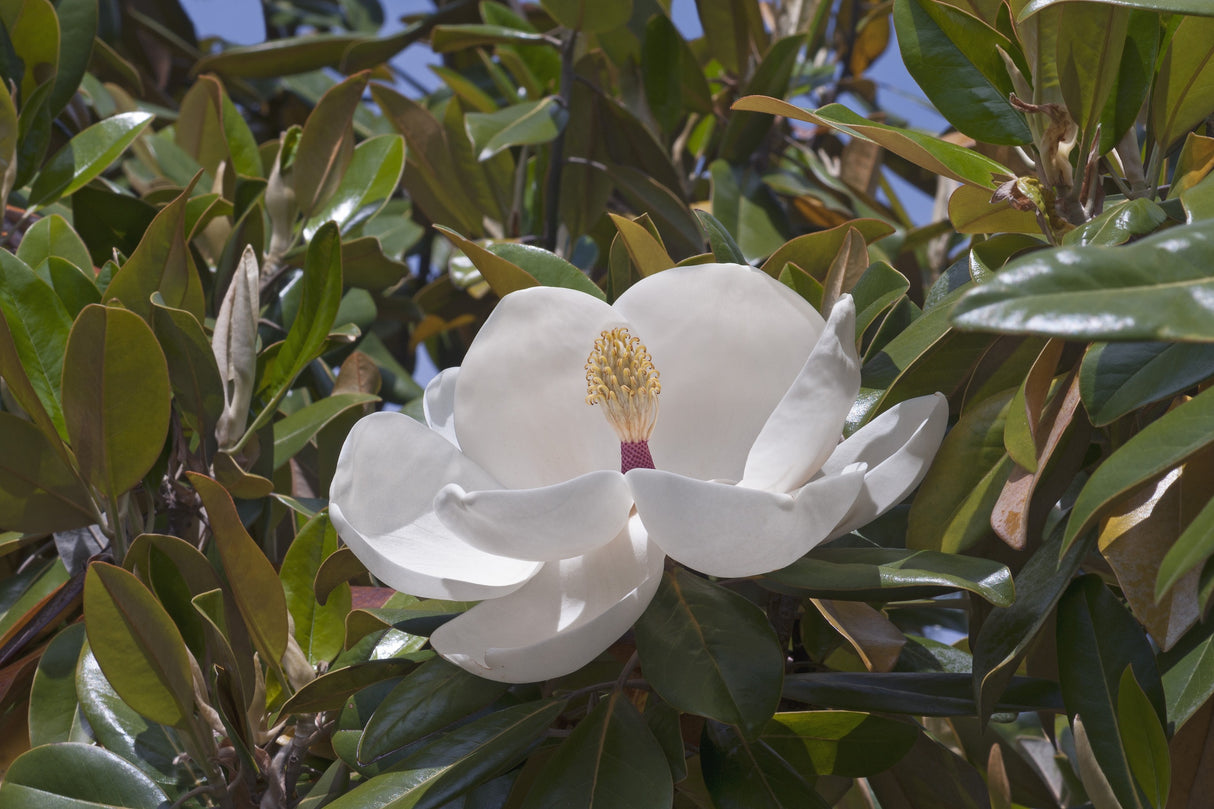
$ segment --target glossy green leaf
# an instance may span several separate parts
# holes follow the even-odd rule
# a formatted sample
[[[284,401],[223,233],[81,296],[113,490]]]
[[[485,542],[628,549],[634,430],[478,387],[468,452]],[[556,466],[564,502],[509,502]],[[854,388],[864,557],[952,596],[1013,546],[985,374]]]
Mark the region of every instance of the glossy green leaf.
[[[1160,655],[1158,659],[1166,702],[1168,722],[1177,730],[1204,706],[1207,701],[1214,693],[1214,622],[1195,626],[1173,647]]]
[[[0,529],[36,533],[66,530],[91,524],[96,520],[88,491],[70,467],[65,464],[45,435],[29,422],[12,414],[0,412],[0,445],[6,449],[0,456]]]
[[[313,589],[313,583],[323,562],[337,550],[337,534],[325,512],[311,519],[299,530],[287,551],[279,572],[288,610],[292,616],[295,638],[311,664],[328,663],[342,651],[345,632],[344,618],[352,606],[349,585],[344,583],[331,590],[324,605],[319,604]]]
[[[128,705],[153,721],[172,726],[184,726],[193,719],[194,699],[189,658],[183,639],[168,615],[147,589],[133,575],[122,569],[103,563],[93,563],[85,578],[84,601],[89,644],[108,680]]]
[[[1203,0],[1103,0],[1105,3],[1157,12],[1181,14],[1214,16],[1214,10]],[[1073,0],[1028,0],[1019,11],[1018,15],[1019,19],[1023,20],[1049,7],[1070,2]]]
[[[10,2],[5,10],[5,25],[7,37],[12,54],[20,63],[20,75],[16,76],[23,106],[27,106],[36,89],[48,79],[52,79],[57,69],[60,51],[60,31],[54,7],[49,0],[22,0],[16,3]]]
[[[467,132],[473,144],[478,160],[487,160],[506,149],[516,146],[533,146],[551,142],[562,132],[568,120],[568,112],[557,97],[549,96],[536,101],[525,101],[505,107],[493,113],[468,113],[465,117]]]
[[[467,258],[476,268],[495,294],[501,297],[517,290],[540,285],[538,280],[528,272],[513,262],[499,256],[472,240],[464,237],[452,230],[437,224],[434,228],[439,231],[464,253]]]
[[[286,649],[288,632],[287,607],[282,585],[271,563],[244,528],[230,495],[219,483],[203,475],[189,472],[189,480],[199,495],[206,510],[212,534],[228,584],[255,646],[269,666],[276,667]]]
[[[1166,807],[1171,777],[1171,764],[1168,747],[1168,738],[1151,702],[1137,682],[1132,667],[1127,666],[1121,677],[1117,694],[1117,722],[1121,735],[1121,742],[1135,780],[1146,796],[1151,806]]]
[[[488,245],[488,251],[497,256],[510,262],[523,269],[543,286],[565,287],[583,292],[603,300],[605,297],[602,291],[583,271],[559,256],[536,246],[512,242],[493,242]]]
[[[1150,132],[1162,150],[1167,151],[1189,131],[1214,111],[1214,50],[1209,46],[1214,37],[1214,16],[1187,16],[1181,19],[1170,39],[1159,65],[1151,95],[1149,114]]]
[[[710,722],[705,725],[700,744],[700,760],[703,779],[714,806],[718,809],[827,809],[829,805],[815,791],[811,774],[800,772],[774,752],[763,740],[750,742],[733,727]]]
[[[1066,234],[1062,242],[1068,246],[1097,245],[1120,245],[1138,237],[1151,233],[1167,221],[1167,215],[1160,205],[1144,197],[1140,197],[1108,207],[1103,213]]]
[[[858,338],[862,337],[869,327],[888,310],[896,304],[909,289],[910,282],[903,274],[885,262],[879,261],[869,266],[851,291],[856,308],[856,333]]]
[[[62,742],[91,742],[91,734],[80,710],[77,694],[76,675],[77,664],[85,641],[85,628],[83,623],[75,623],[65,628],[54,638],[40,657],[30,691],[29,714],[30,746]]]
[[[1007,39],[981,22],[946,5],[918,0],[896,0],[893,15],[899,48],[908,71],[936,108],[960,131],[978,140],[990,143],[1018,145],[1030,142],[1033,138],[1023,115],[1008,99],[1011,86],[997,48],[1011,49]]]
[[[370,763],[487,707],[506,692],[507,685],[477,677],[441,658],[436,657],[423,664],[404,678],[385,696],[367,722],[357,753],[360,762]]]
[[[66,743],[42,746],[31,750],[12,763],[0,785],[0,805],[28,809],[91,809],[100,805],[117,809],[158,809],[168,804],[168,798],[162,789],[132,764],[105,749],[87,744]]]
[[[1009,390],[990,398],[966,411],[946,437],[913,502],[908,516],[907,545],[911,548],[955,553],[970,547],[991,532],[990,513],[1012,468],[1003,440],[1005,424],[1013,392]],[[968,470],[965,476],[956,475],[958,469]]]
[[[763,580],[811,597],[863,601],[907,600],[933,597],[951,592],[966,591],[979,596],[996,606],[1009,606],[1016,598],[1010,570],[996,561],[935,551],[882,548],[844,548],[820,547],[786,568],[764,575]]]
[[[293,168],[293,185],[296,203],[305,218],[326,201],[343,176],[352,154],[353,142],[353,116],[367,85],[368,77],[367,73],[359,73],[330,88],[316,104],[303,128],[295,153]]]
[[[1120,342],[1116,343],[1099,343],[1089,347],[1083,358],[1080,370],[1080,391],[1087,413],[1095,426],[1104,426],[1131,412],[1151,403],[1169,398],[1214,375],[1214,346],[1206,344],[1153,342]]]
[[[1157,601],[1186,574],[1204,564],[1209,557],[1214,554],[1214,499],[1206,503],[1180,534],[1159,563],[1155,591]]]
[[[1176,466],[1214,441],[1214,390],[1209,389],[1180,405],[1149,424],[1114,451],[1095,471],[1079,493],[1069,519],[1064,540],[1064,549],[1094,523],[1102,511],[1119,496],[1135,486]]]
[[[135,314],[119,307],[88,306],[77,319],[68,340],[63,371],[63,403],[69,437],[85,479],[114,499],[134,486],[158,459],[168,433],[171,395],[167,365],[163,353],[150,327]]]
[[[584,31],[590,33],[603,33],[619,27],[628,21],[632,13],[633,0],[616,0],[610,3],[595,2],[597,0],[541,0],[541,4],[546,11],[564,27],[577,31]]]
[[[850,778],[867,776],[884,770],[896,763],[911,748],[919,734],[918,726],[910,723],[858,712],[828,711],[778,712],[764,729],[760,741],[800,773],[816,775],[836,775]]]
[[[915,716],[944,716],[977,715],[977,704],[973,701],[970,675],[963,673],[870,673],[823,672],[823,673],[790,675],[785,679],[783,698],[817,706],[858,711],[903,714]],[[993,708],[995,712],[1015,712],[1062,709],[1062,701],[1057,682],[1016,676]]]
[[[69,103],[84,79],[91,57],[97,32],[99,12],[98,4],[90,0],[59,0],[55,8],[60,30],[60,41],[59,58],[53,90],[47,102],[50,113],[56,114]]]
[[[36,269],[53,255],[67,260],[82,270],[92,270],[92,262],[87,247],[69,223],[60,215],[54,214],[37,220],[25,233],[17,250],[17,256],[28,266]]]
[[[974,151],[928,135],[871,121],[839,104],[830,104],[814,111],[805,110],[778,99],[760,96],[749,96],[736,101],[732,109],[771,113],[834,128],[850,136],[876,143],[934,173],[993,190],[999,183],[998,178],[1012,176],[1012,172],[997,162]]]
[[[622,691],[616,690],[600,702],[561,744],[544,766],[527,792],[521,809],[542,809],[546,807],[584,807],[588,809],[668,809],[673,798],[673,781],[662,750],[641,716]]]
[[[357,144],[339,183],[305,228],[304,235],[310,239],[317,228],[326,221],[334,220],[342,230],[353,222],[373,216],[394,192],[403,174],[405,162],[405,141],[400,135],[380,135]]]
[[[30,192],[29,205],[31,209],[43,207],[71,194],[100,174],[124,152],[154,119],[153,114],[142,112],[129,112],[116,115],[94,124],[78,134],[48,161],[35,178]]]
[[[646,677],[667,703],[680,710],[737,725],[748,737],[758,734],[777,707],[783,671],[783,656],[767,619],[757,607],[744,598],[680,568],[665,574],[655,597],[635,627],[637,646]]]
[[[380,399],[377,395],[366,393],[337,393],[312,403],[275,422],[273,426],[274,438],[274,468],[279,469],[308,444],[319,431],[349,410]]]
[[[1214,220],[1173,228],[1123,247],[1089,246],[1040,251],[1010,262],[994,280],[978,287],[960,300],[953,312],[953,323],[961,328],[1048,335],[1075,340],[1169,340],[1214,341],[1214,332],[1205,302],[1214,285],[1209,269],[1214,256]]]
[[[60,397],[63,358],[72,321],[64,305],[51,286],[41,279],[23,262],[6,249],[0,252],[0,370],[17,400],[43,430],[66,439],[67,435]]]
[[[496,24],[456,24],[434,26],[431,37],[431,48],[437,53],[463,50],[482,45],[506,44],[510,43],[528,45],[550,44],[550,40],[540,33]]]
[[[400,677],[415,669],[417,665],[416,657],[427,654],[414,652],[398,658],[376,659],[335,668],[319,676],[299,689],[284,705],[281,711],[282,715],[340,710],[352,695],[370,686]]]
[[[1005,687],[1013,678],[1031,643],[1036,639],[1090,548],[1090,544],[1085,542],[1075,543],[1060,561],[1061,533],[1056,530],[1033,554],[1017,575],[1017,597],[1014,603],[992,611],[985,619],[973,643],[973,686],[980,717],[987,718],[996,710],[995,705],[1003,696]]]
[[[205,303],[201,283],[187,244],[185,222],[193,183],[154,217],[134,251],[105,288],[103,299],[109,301],[116,298],[127,308],[150,322],[152,315],[150,296],[155,291],[159,291],[166,305],[188,311],[201,322],[205,317]]]
[[[365,809],[371,805],[380,809],[434,809],[521,760],[546,731],[564,708],[565,700],[545,700],[516,705],[481,717],[415,750],[394,766],[393,770],[370,779],[328,805],[326,809]]]
[[[1126,666],[1132,666],[1135,678],[1141,682],[1149,708],[1159,721],[1164,716],[1164,695],[1151,646],[1139,624],[1095,575],[1089,575],[1075,580],[1059,602],[1057,633],[1058,659],[1060,683],[1068,715],[1080,715],[1088,732],[1094,755],[1112,790],[1124,807],[1139,806],[1132,774],[1121,742],[1117,713],[1119,683]],[[1126,731],[1143,732],[1137,727]]]

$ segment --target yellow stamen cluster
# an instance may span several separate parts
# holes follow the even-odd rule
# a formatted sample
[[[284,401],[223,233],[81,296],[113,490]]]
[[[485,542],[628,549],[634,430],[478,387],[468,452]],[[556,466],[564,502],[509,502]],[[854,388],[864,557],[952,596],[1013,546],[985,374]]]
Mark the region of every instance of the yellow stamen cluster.
[[[658,413],[657,396],[661,390],[659,375],[644,344],[624,327],[603,331],[596,341],[586,364],[587,394],[586,401],[588,405],[603,404],[605,415],[623,442],[646,442],[652,433]]]

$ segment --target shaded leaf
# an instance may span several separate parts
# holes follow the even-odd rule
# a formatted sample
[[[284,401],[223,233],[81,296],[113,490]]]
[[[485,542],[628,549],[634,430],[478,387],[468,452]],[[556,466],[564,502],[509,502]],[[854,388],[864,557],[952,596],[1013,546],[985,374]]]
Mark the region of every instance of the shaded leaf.
[[[11,764],[0,787],[0,804],[40,809],[87,809],[101,805],[118,809],[157,809],[167,804],[168,799],[163,790],[132,764],[105,749],[88,744],[65,743],[42,746],[29,751]]]

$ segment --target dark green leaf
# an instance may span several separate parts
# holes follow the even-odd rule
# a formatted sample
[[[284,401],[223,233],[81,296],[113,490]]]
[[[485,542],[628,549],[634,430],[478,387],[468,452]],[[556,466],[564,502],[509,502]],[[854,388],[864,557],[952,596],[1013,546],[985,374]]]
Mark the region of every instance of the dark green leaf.
[[[305,217],[311,215],[316,208],[324,203],[340,181],[350,160],[353,146],[353,117],[367,85],[368,77],[367,73],[359,73],[332,87],[321,97],[304,126],[295,153],[293,168],[293,185],[296,203]]]
[[[545,144],[552,141],[562,132],[568,119],[568,112],[557,97],[549,96],[537,101],[526,101],[511,105],[491,113],[468,113],[465,117],[466,127],[478,160],[485,161],[506,149],[516,146]]]
[[[326,221],[334,220],[342,230],[354,221],[368,218],[381,208],[399,184],[404,169],[405,147],[403,138],[398,135],[381,135],[364,141],[354,148],[349,164],[333,192],[314,216],[304,232],[305,238],[310,238],[318,227]]]
[[[747,736],[756,736],[776,709],[783,675],[783,655],[767,619],[755,605],[738,595],[682,569],[666,573],[653,600],[634,628],[645,676],[661,696],[674,708],[739,726]]]
[[[872,775],[893,765],[909,750],[919,735],[919,728],[914,724],[863,713],[847,711],[778,712],[763,730],[760,741],[800,773],[816,775],[837,775],[851,778]]]
[[[745,258],[733,237],[725,226],[711,214],[705,211],[696,209],[695,213],[707,237],[710,248],[717,262],[727,263],[746,264]]]
[[[786,678],[783,693],[784,698],[813,705],[848,710],[930,716],[977,715],[977,706],[973,700],[971,675],[963,673],[845,673],[828,672],[815,674],[791,675]],[[1015,676],[994,708],[995,712],[1015,712],[1062,709],[1062,699],[1056,682]]]
[[[11,764],[0,787],[0,805],[28,809],[89,809],[103,805],[115,809],[159,809],[169,802],[163,790],[132,764],[102,748],[86,744],[65,743],[42,746],[29,751]]]
[[[1121,733],[1121,742],[1136,782],[1145,794],[1151,806],[1166,807],[1171,777],[1171,765],[1167,738],[1159,717],[1148,698],[1135,679],[1132,667],[1127,666],[1122,675],[1118,689],[1116,712],[1118,726]]]
[[[39,660],[30,691],[29,714],[30,746],[61,742],[91,742],[91,734],[80,710],[76,684],[76,668],[85,640],[85,624],[77,622],[63,629],[47,647]]]
[[[528,790],[521,809],[555,809],[559,807],[584,807],[588,809],[668,809],[673,797],[673,782],[662,749],[640,715],[622,691],[616,690],[598,704],[548,760]]]
[[[1093,425],[1104,426],[1145,405],[1166,399],[1191,387],[1214,375],[1214,345],[1203,344],[1156,342],[1097,343],[1087,350],[1080,368],[1080,394]]]
[[[713,804],[718,809],[828,809],[829,805],[814,791],[812,774],[801,772],[770,749],[762,740],[750,742],[732,727],[709,721],[705,727],[701,740],[700,753],[702,775]]]
[[[50,113],[55,116],[69,103],[79,87],[89,65],[98,28],[98,4],[92,0],[58,0],[55,6],[60,32],[58,62],[53,89],[47,103]]]
[[[605,297],[601,289],[578,268],[561,257],[535,246],[511,242],[495,242],[488,245],[488,251],[522,268],[544,286],[565,287],[581,291],[603,300]]]
[[[5,450],[0,456],[0,529],[36,533],[66,530],[92,524],[96,518],[88,491],[71,468],[64,463],[46,436],[31,423],[12,414],[0,412],[0,444]]]
[[[1198,711],[1214,693],[1214,622],[1200,624],[1192,629],[1173,647],[1160,655],[1158,660],[1162,673],[1161,677],[1166,699],[1168,722],[1178,729]]]
[[[196,318],[184,310],[163,306],[157,293],[153,299],[153,327],[168,362],[169,378],[175,402],[185,421],[206,440],[211,436],[224,408],[223,384],[210,341]]]
[[[594,33],[603,33],[619,27],[628,21],[632,12],[633,0],[616,0],[610,3],[604,3],[593,0],[541,0],[541,4],[545,10],[562,25],[569,29]]]

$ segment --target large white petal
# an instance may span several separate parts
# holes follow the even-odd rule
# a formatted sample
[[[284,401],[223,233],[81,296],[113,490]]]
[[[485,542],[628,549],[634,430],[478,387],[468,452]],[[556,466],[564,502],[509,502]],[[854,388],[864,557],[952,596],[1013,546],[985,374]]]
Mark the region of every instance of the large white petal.
[[[342,539],[376,577],[395,589],[421,597],[472,600],[496,597],[518,589],[539,570],[538,563],[491,555],[471,546],[440,523],[431,506],[437,491],[450,481],[472,488],[487,489],[497,485],[493,478],[463,456],[443,437],[403,414],[384,412],[370,415],[355,424],[342,449],[330,490],[330,517]]]
[[[434,505],[440,521],[465,540],[486,552],[522,559],[553,561],[587,553],[615,538],[627,523],[633,502],[630,490],[621,472],[605,470],[591,473],[551,486],[532,489],[502,489],[468,492],[457,484],[450,484],[439,492]]]
[[[508,294],[497,306],[482,327],[464,359],[455,392],[455,422],[459,443],[464,452],[508,488],[527,488],[551,485],[595,469],[619,469],[619,440],[598,408],[586,404],[586,362],[602,330],[625,325],[607,304],[587,294],[564,288],[534,287]]]
[[[656,467],[702,479],[741,479],[748,452],[765,421],[792,383],[823,329],[822,317],[792,290],[758,270],[738,265],[710,264],[673,268],[648,277],[625,292],[615,303],[615,309],[635,327],[634,332],[647,346],[661,378],[660,411],[650,445]]]
[[[855,345],[855,305],[850,295],[844,295],[834,305],[824,331],[793,383],[768,418],[749,453],[740,486],[776,492],[788,492],[800,486],[812,477],[838,444],[844,421],[856,398],[860,385],[860,364]]]
[[[437,629],[429,640],[439,654],[469,671],[489,679],[514,683],[537,682],[571,673],[594,659],[630,628],[649,604],[661,579],[664,558],[660,549],[649,541],[635,516],[615,540],[587,555],[545,564],[540,572],[521,589],[505,597],[476,606]]]
[[[792,494],[774,493],[717,482],[702,481],[659,470],[631,469],[626,476],[634,492],[637,510],[652,539],[668,555],[688,567],[710,575],[735,577],[756,575],[787,566],[824,540],[855,500],[863,482],[863,464],[811,482]]]
[[[426,422],[432,430],[438,433],[458,448],[459,445],[455,430],[454,413],[455,393],[459,372],[458,366],[440,371],[426,386],[423,398],[423,411]]]
[[[831,533],[831,538],[842,536],[874,519],[898,503],[922,481],[945,434],[948,417],[947,398],[937,393],[901,402],[878,416],[840,444],[822,468],[822,473],[828,475],[858,461],[868,465],[863,488],[851,509]]]

